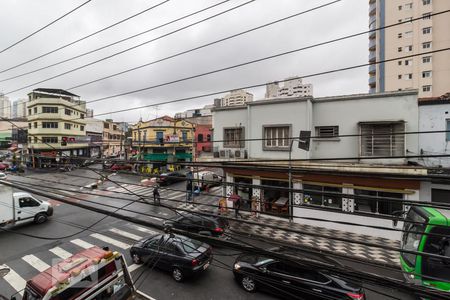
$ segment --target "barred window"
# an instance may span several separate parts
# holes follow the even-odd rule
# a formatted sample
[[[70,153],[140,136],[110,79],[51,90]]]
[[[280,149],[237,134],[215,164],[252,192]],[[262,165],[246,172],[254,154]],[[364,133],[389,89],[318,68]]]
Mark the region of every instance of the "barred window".
[[[48,107],[44,106],[43,108],[42,106],[42,112],[45,113],[58,113],[58,107]]]
[[[58,128],[58,122],[42,122],[42,128]]]
[[[240,147],[238,148],[244,147],[244,128],[240,127],[238,128],[225,128],[224,131],[224,147]]]
[[[263,149],[269,150],[274,149],[281,149],[279,148],[287,149],[289,148],[290,138],[290,125],[285,125],[283,126],[264,126],[263,128],[264,134]]]
[[[72,128],[72,124],[68,123],[64,123],[64,129],[69,130],[73,129]]]
[[[397,134],[404,132],[404,122],[399,122],[397,123],[382,123],[360,124],[360,131],[361,135],[360,142],[360,152],[362,157],[379,156],[400,156],[404,155],[405,134]]]
[[[403,194],[399,193],[395,193],[379,191],[354,189],[355,201],[355,211],[370,213],[387,215],[391,215],[397,211],[403,211],[403,206],[402,202],[403,198]],[[387,199],[383,200],[383,198],[396,198],[394,199]]]
[[[337,137],[339,134],[339,127],[337,126],[317,126],[315,127],[316,131],[316,137],[321,138],[330,138]]]
[[[58,138],[56,137],[42,137],[42,143],[50,143],[48,144],[54,143],[58,143]]]

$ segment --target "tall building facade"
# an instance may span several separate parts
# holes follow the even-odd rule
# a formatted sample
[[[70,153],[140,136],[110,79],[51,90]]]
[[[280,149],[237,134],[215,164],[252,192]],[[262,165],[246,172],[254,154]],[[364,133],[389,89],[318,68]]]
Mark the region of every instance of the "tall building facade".
[[[11,103],[8,97],[3,94],[0,93],[0,117],[8,119],[11,118]]]
[[[281,87],[278,82],[269,83],[266,85],[266,89],[265,98],[275,98],[280,97],[278,98],[293,97],[308,97],[313,96],[313,88],[312,84],[303,84],[302,78],[298,77],[289,77],[291,78],[286,78]]]
[[[253,101],[253,94],[249,93],[244,90],[233,90],[228,94],[224,96],[221,100],[221,105],[222,107],[227,106],[232,106],[243,105],[249,102]]]
[[[407,22],[386,29],[373,31],[369,35],[369,63],[374,63],[380,61],[437,50],[450,47],[450,40],[448,31],[450,27],[450,19],[447,14],[430,15],[450,9],[450,1],[434,0],[369,0],[369,30],[400,23]],[[369,93],[414,89],[419,89],[419,97],[434,97],[442,95],[450,90],[449,80],[450,76],[450,55],[448,50],[434,53],[415,56],[405,59],[394,60],[387,63],[373,64],[369,66]],[[411,21],[416,18],[420,20]]]
[[[17,101],[13,102],[12,109],[12,118],[25,118],[26,116],[26,109],[27,99],[18,99]]]
[[[70,157],[83,156],[87,156],[89,151],[89,145],[86,136],[86,105],[85,101],[81,101],[79,96],[63,90],[38,88],[28,94],[29,98],[27,105],[28,137],[28,148],[32,158],[32,162],[35,167],[53,167],[66,161],[70,161]]]

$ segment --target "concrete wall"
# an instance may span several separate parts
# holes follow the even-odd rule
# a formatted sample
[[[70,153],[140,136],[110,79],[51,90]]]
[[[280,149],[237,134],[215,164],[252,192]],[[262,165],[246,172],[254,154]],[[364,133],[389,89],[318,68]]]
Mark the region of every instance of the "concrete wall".
[[[450,118],[450,104],[434,104],[432,105],[420,105],[419,108],[420,128],[419,126],[420,131],[435,131],[446,130],[446,120]],[[423,154],[427,155],[450,154],[450,142],[446,141],[446,134],[444,131],[443,133],[421,134],[419,144],[419,150],[423,150]],[[441,158],[423,158],[424,165],[429,166],[437,166],[450,167],[450,159],[445,157]]]

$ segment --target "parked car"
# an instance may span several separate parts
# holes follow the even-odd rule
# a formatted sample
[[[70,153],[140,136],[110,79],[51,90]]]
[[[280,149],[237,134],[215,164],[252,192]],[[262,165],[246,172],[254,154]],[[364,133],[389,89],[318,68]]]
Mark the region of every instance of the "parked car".
[[[0,173],[0,180],[6,180],[7,179],[7,175],[5,173],[1,172]]]
[[[172,227],[177,229],[184,230],[191,232],[213,236],[217,237],[223,235],[225,231],[229,226],[228,220],[224,218],[209,216],[205,216],[197,214],[187,213],[179,216],[172,220],[168,220],[164,222],[164,227]]]
[[[171,234],[158,234],[144,239],[133,245],[130,249],[130,253],[134,263],[139,264],[145,263],[150,265],[154,265],[162,270],[169,271],[175,281],[180,282],[189,277],[201,273],[209,267],[213,259],[212,249],[208,244],[184,236]]]
[[[266,291],[288,299],[331,299],[364,300],[366,295],[360,284],[340,277],[294,260],[288,260],[284,261],[270,256],[258,254],[242,254],[236,260],[233,267],[233,273],[237,282],[241,285],[244,290],[248,292],[255,292],[257,289]]]
[[[129,164],[113,164],[110,168],[111,171],[120,171],[122,170],[126,171],[130,171],[132,170],[132,166]]]
[[[9,165],[5,163],[0,163],[0,170],[3,171],[7,170],[9,167]]]
[[[82,166],[89,166],[96,163],[96,160],[94,159],[87,159],[82,162]]]
[[[157,183],[161,185],[168,185],[177,182],[186,180],[186,175],[184,172],[178,171],[172,171],[174,172],[162,173],[157,179]]]

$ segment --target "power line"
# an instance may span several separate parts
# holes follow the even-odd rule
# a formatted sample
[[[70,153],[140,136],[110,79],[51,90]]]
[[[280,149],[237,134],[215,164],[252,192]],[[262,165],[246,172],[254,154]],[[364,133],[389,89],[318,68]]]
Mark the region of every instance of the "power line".
[[[244,3],[223,11],[201,20],[182,27],[153,39],[139,44],[125,49],[102,58],[64,72],[25,86],[6,93],[7,94],[13,93],[24,89],[50,80],[71,73],[89,66],[93,65],[111,58],[121,54],[132,50],[152,42],[181,31],[188,28],[214,18],[222,15],[229,12],[237,9],[253,2],[257,0],[251,0]]]
[[[60,20],[65,17],[69,15],[77,10],[92,1],[90,0],[89,0],[85,2],[66,13],[42,27],[28,35],[16,42],[0,51],[0,53],[2,53],[12,48],[20,43],[24,41],[43,30]]]
[[[119,40],[117,41],[103,46],[83,53],[60,61],[40,68],[17,75],[0,80],[0,82],[4,82],[27,75],[61,64],[84,56],[110,47],[139,36],[161,28],[184,19],[205,11],[225,3],[231,0],[226,0],[196,11],[162,24],[151,28],[141,32]],[[71,43],[33,59],[26,62],[24,64],[32,61],[55,52],[70,45],[75,42]],[[0,71],[0,73],[6,72],[8,70],[3,70],[5,71]],[[14,68],[20,66],[20,65],[12,67]]]
[[[159,3],[139,12],[126,18],[105,27],[92,33],[78,39],[62,46],[31,59],[21,63],[13,66],[6,69],[0,70],[0,74],[16,68],[24,65],[55,52],[77,43],[88,38],[93,36],[106,30],[116,26],[122,23],[140,15],[170,1],[171,0],[166,0],[164,1]],[[81,5],[86,4],[92,0],[90,0]]]

